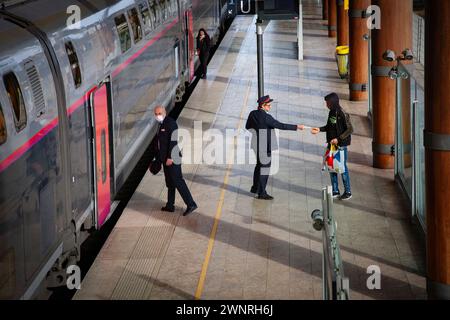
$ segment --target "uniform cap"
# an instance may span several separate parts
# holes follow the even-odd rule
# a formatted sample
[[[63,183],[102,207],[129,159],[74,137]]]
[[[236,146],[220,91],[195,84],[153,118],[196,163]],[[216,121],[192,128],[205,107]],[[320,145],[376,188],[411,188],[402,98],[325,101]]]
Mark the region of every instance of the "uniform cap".
[[[273,101],[273,99],[271,99],[269,95],[265,95],[267,96],[260,97],[257,102],[258,102],[259,107],[260,106],[266,103],[269,103]]]

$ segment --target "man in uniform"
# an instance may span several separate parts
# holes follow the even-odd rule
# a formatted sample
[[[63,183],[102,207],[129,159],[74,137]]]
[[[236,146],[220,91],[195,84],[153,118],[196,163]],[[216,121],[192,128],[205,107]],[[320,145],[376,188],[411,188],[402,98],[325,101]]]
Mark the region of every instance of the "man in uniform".
[[[164,107],[158,105],[154,110],[155,119],[158,121],[159,125],[155,147],[157,155],[156,156],[163,166],[166,184],[168,191],[168,197],[167,204],[160,210],[170,212],[174,212],[175,208],[175,190],[178,190],[187,207],[186,211],[182,214],[185,216],[191,213],[198,208],[190,192],[182,175],[181,162],[181,156],[182,156],[177,144],[178,137],[173,137],[178,128],[176,121],[166,115],[166,111]]]
[[[257,163],[254,172],[253,185],[250,192],[257,194],[258,199],[267,200],[271,200],[274,198],[267,193],[266,190],[271,164],[271,151],[277,147],[275,145],[272,149],[272,136],[275,134],[273,129],[288,130],[295,131],[304,129],[304,125],[294,125],[281,123],[275,119],[269,114],[273,100],[267,95],[258,99],[258,109],[251,112],[249,115],[246,125],[246,130],[252,130],[253,135],[252,144],[252,148],[256,151],[257,157]]]

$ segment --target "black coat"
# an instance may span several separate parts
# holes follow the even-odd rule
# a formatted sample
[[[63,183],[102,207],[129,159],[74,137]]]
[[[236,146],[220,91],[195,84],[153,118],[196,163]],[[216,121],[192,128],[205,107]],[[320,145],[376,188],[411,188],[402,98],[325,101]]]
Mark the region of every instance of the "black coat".
[[[203,60],[208,58],[210,53],[210,40],[209,36],[205,36],[205,37],[202,42],[198,37],[197,40],[197,48],[199,51],[199,58]]]
[[[252,141],[252,148],[258,151],[259,155],[259,148],[260,142],[258,141],[262,138],[267,138],[267,155],[271,156],[270,155],[272,150],[276,150],[278,147],[276,144],[276,139],[274,139],[275,143],[272,143],[272,138],[275,138],[275,134],[273,129],[288,130],[293,131],[297,131],[297,125],[285,124],[278,121],[272,117],[272,116],[262,109],[258,109],[251,112],[249,115],[246,125],[246,130],[254,130],[254,134],[256,134],[256,140],[254,135]],[[260,136],[265,133],[263,131],[260,135],[260,130],[266,130],[266,137]]]
[[[330,143],[334,138],[338,139],[338,145],[342,147],[351,145],[351,135],[353,132],[353,127],[350,120],[350,116],[343,111],[341,107],[337,106],[338,107],[332,107],[329,113],[327,124],[323,127],[320,128],[321,132],[326,132],[327,143]]]
[[[174,160],[175,164],[181,164],[181,153],[178,147],[178,136],[173,136],[175,131],[179,128],[175,120],[167,116],[164,120],[159,126],[156,138],[153,144],[153,149],[156,155],[156,158],[160,160],[164,166],[168,158]]]

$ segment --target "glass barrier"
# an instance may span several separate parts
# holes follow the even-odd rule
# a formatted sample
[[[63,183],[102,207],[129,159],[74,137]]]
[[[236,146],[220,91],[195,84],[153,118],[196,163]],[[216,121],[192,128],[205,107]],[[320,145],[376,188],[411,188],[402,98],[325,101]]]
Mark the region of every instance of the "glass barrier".
[[[409,198],[412,199],[412,145],[412,100],[414,89],[414,84],[411,80],[411,76],[409,72],[401,66],[399,68],[399,76],[396,81],[397,81],[396,90],[397,91],[396,118],[396,175],[399,179],[401,184]]]
[[[421,82],[414,79],[415,85],[415,98],[413,102],[413,144],[414,148],[413,159],[413,166],[414,170],[413,175],[413,183],[414,187],[413,194],[413,212],[418,218],[424,230],[426,230],[426,217],[425,194],[426,196],[425,187],[425,151],[423,133],[425,126],[425,94],[423,86]]]
[[[411,202],[412,214],[417,217],[425,231],[425,150],[423,144],[424,116],[424,89],[420,79],[420,74],[415,72],[412,66],[407,67],[399,63],[398,74],[396,89],[396,165],[395,169],[396,179],[400,184]]]
[[[313,226],[318,231],[322,231],[323,252],[322,257],[322,270],[323,292],[323,300],[349,300],[349,279],[344,276],[344,271],[340,248],[337,238],[337,224],[334,218],[333,211],[333,206],[332,187],[330,186],[322,190],[322,210],[316,210],[312,212]]]

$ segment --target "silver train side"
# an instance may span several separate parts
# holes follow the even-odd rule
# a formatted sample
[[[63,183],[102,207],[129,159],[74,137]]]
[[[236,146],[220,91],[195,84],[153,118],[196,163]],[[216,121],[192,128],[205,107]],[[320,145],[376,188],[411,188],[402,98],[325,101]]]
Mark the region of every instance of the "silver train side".
[[[196,34],[200,28],[205,28],[216,42],[230,13],[226,0],[105,0],[77,1],[81,20],[78,25],[69,23],[75,9],[71,0],[37,0],[31,1],[0,1],[0,299],[29,299],[38,297],[45,288],[65,285],[67,275],[66,268],[80,260],[80,246],[93,228],[99,229],[111,214],[114,198],[139,160],[155,133],[156,127],[151,111],[155,105],[162,104],[170,109],[193,79],[199,61],[194,54]],[[100,191],[102,180],[108,182],[106,211],[100,212]],[[101,123],[98,113],[102,106],[108,123]],[[98,134],[100,125],[104,125],[101,138]]]

